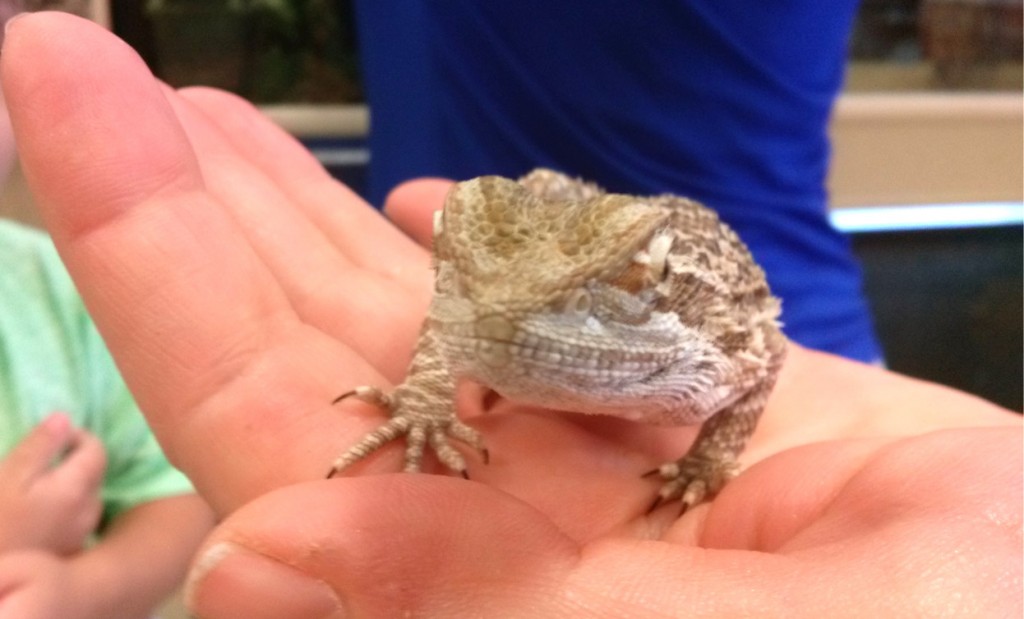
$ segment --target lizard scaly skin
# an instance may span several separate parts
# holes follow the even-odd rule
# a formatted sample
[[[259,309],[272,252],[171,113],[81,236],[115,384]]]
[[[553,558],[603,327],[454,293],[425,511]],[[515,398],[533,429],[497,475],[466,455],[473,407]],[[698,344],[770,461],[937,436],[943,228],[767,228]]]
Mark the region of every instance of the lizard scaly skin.
[[[763,273],[739,238],[711,210],[691,200],[671,195],[643,197],[604,193],[599,187],[541,168],[516,181],[490,175],[455,184],[435,222],[434,250],[435,292],[406,380],[387,395],[375,387],[361,387],[348,394],[377,404],[389,412],[391,419],[339,457],[329,473],[331,477],[391,440],[407,434],[405,471],[418,471],[428,442],[445,466],[466,476],[465,459],[447,440],[457,439],[486,454],[479,433],[456,418],[454,403],[456,379],[471,379],[510,399],[551,409],[610,415],[653,424],[703,425],[688,454],[655,470],[665,481],[653,505],[679,498],[685,509],[716,493],[735,472],[737,458],[755,427],[782,364],[787,343],[779,328],[780,301],[771,295]]]

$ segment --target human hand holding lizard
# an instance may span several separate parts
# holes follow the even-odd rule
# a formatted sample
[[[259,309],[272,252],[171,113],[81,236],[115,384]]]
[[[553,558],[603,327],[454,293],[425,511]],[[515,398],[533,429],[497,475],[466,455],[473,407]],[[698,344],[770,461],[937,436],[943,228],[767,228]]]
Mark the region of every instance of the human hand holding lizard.
[[[0,68],[26,174],[62,254],[122,369],[170,456],[226,518],[205,547],[190,593],[198,616],[341,616],[340,605],[351,615],[603,616],[756,613],[818,616],[826,609],[858,616],[946,611],[995,616],[1019,614],[1020,428],[1016,417],[968,396],[795,347],[742,462],[749,467],[714,500],[677,519],[671,507],[643,516],[653,488],[636,474],[678,453],[695,430],[648,427],[608,418],[550,414],[502,404],[472,422],[487,438],[491,464],[470,459],[472,482],[432,475],[370,475],[399,469],[400,450],[389,448],[353,469],[353,477],[320,481],[325,463],[380,421],[376,410],[359,402],[328,403],[345,386],[399,381],[431,291],[428,254],[328,177],[309,155],[238,99],[205,90],[161,90],[134,55],[105,32],[67,16],[37,15],[17,20],[9,33]],[[388,204],[393,219],[419,239],[446,186],[429,181],[405,186]]]

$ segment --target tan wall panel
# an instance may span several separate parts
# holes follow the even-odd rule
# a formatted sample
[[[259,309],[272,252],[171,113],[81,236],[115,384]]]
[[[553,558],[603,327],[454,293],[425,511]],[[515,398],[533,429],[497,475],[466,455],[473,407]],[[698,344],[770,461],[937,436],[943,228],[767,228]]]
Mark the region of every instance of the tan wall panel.
[[[837,107],[832,127],[833,155],[829,186],[835,206],[1024,200],[1024,98],[1015,94],[976,95],[940,94],[845,95]]]

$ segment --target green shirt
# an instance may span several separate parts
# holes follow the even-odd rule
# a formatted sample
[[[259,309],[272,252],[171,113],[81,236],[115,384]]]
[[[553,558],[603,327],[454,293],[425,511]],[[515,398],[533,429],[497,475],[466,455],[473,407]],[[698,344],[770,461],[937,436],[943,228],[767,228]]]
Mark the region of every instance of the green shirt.
[[[95,434],[106,448],[108,464],[102,490],[105,520],[129,508],[159,498],[193,492],[188,480],[168,463],[115,366],[48,237],[38,231],[0,219],[0,455],[8,453],[26,433],[53,411],[68,413],[73,423]]]

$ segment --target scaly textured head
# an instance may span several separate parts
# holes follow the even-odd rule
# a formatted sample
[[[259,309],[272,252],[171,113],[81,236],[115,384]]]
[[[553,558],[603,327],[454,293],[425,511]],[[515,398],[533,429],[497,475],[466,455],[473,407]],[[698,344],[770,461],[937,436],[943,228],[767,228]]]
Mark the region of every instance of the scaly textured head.
[[[534,195],[517,182],[492,175],[457,184],[448,196],[435,240],[435,259],[440,264],[450,263],[453,280],[438,282],[438,292],[450,285],[454,290],[443,290],[467,297],[479,306],[502,312],[522,312],[548,305],[593,279],[623,270],[637,251],[646,245],[654,231],[668,219],[668,211],[629,196],[609,195],[582,202],[546,201]]]
[[[434,253],[437,284],[427,323],[453,376],[474,379],[515,400],[557,408],[668,423],[697,423],[736,398],[737,372],[754,377],[768,372],[771,338],[761,332],[775,329],[777,309],[760,272],[736,236],[726,229],[712,211],[683,198],[641,197],[602,193],[599,189],[541,169],[517,182],[498,177],[483,177],[455,185],[435,223]]]

